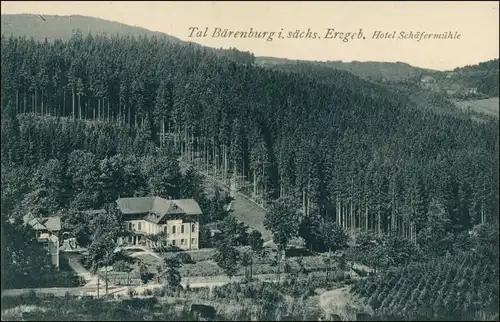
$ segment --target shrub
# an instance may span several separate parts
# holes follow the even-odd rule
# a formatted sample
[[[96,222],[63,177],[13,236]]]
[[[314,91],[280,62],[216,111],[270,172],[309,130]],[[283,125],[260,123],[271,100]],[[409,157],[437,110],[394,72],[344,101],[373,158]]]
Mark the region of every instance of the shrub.
[[[194,264],[196,263],[188,253],[179,253],[175,256],[181,261],[182,264]]]
[[[135,298],[133,297],[137,296],[137,292],[136,292],[135,288],[129,288],[128,290],[128,294],[130,298]]]
[[[165,288],[163,287],[157,287],[159,288],[154,288],[152,291],[153,296],[158,297],[164,297],[165,295]]]
[[[142,263],[139,269],[140,278],[143,284],[146,284],[154,278],[154,273],[148,271],[146,266],[143,264]]]

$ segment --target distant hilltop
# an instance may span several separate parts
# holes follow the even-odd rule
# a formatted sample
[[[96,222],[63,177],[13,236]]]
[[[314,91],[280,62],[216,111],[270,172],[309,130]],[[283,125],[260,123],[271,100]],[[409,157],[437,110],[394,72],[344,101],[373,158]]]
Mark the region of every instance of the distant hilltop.
[[[73,31],[78,29],[85,35],[89,33],[96,34],[118,35],[141,36],[145,35],[152,36],[165,37],[169,40],[175,42],[182,42],[182,40],[164,33],[152,31],[144,28],[132,26],[118,22],[92,17],[77,15],[66,16],[50,15],[16,14],[5,15],[1,14],[2,34],[8,36],[12,34],[14,36],[25,36],[32,37],[36,40],[43,40],[46,38],[50,40],[58,39],[67,40],[72,36]]]
[[[455,69],[454,73],[437,71],[413,66],[403,62],[382,62],[368,61],[364,62],[354,61],[350,62],[334,61],[321,62],[317,61],[294,60],[272,57],[255,57],[252,53],[240,51],[234,48],[224,49],[219,49],[203,46],[193,42],[187,42],[168,34],[99,18],[77,15],[66,16],[25,14],[1,14],[2,34],[6,36],[23,36],[32,37],[36,40],[42,41],[46,39],[50,41],[57,39],[68,40],[75,30],[80,30],[84,36],[90,33],[94,35],[100,34],[112,36],[116,35],[137,37],[142,36],[152,36],[163,37],[172,42],[190,44],[211,50],[237,62],[256,64],[268,68],[289,70],[294,69],[297,64],[306,63],[328,68],[348,71],[357,76],[368,80],[380,82],[394,82],[410,80],[418,81],[423,77],[429,75],[437,79],[447,79],[448,84],[451,80],[463,84],[459,87],[468,88],[477,88],[478,92],[498,95],[498,59],[472,66],[468,66]]]

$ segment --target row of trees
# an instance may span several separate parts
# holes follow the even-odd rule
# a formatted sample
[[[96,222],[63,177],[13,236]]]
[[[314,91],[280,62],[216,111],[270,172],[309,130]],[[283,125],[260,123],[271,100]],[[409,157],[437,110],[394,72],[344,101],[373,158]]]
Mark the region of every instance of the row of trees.
[[[407,261],[405,265],[390,268],[384,271],[378,276],[360,280],[353,288],[354,292],[366,300],[372,307],[379,318],[434,320],[448,319],[467,320],[489,320],[498,315],[498,286],[499,282],[498,265],[498,230],[495,238],[483,238],[489,234],[494,237],[495,233],[485,233],[492,228],[483,228],[482,237],[472,239],[476,250],[471,250],[452,256],[435,258],[427,262]],[[484,247],[489,248],[487,257],[484,251]],[[483,244],[487,239],[490,244]],[[497,246],[495,251],[495,242]]]

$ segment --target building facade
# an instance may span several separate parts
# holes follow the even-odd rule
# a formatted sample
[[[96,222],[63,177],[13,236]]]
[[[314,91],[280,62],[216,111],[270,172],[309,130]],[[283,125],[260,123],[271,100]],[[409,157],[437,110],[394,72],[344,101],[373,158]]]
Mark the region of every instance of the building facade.
[[[199,249],[199,219],[202,214],[201,210],[197,202],[192,199],[169,200],[159,197],[135,197],[131,198],[120,198],[116,201],[118,208],[124,217],[123,230],[127,235],[118,238],[118,245],[143,245],[153,248],[161,246],[175,246],[185,250]]]

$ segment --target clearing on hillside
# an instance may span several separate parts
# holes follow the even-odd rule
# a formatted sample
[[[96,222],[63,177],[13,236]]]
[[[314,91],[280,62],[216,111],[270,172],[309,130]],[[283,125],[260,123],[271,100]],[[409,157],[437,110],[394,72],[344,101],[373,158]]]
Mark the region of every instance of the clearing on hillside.
[[[494,97],[492,98],[484,99],[480,100],[460,101],[454,101],[455,106],[465,110],[470,107],[471,110],[477,112],[499,117],[499,97]]]

